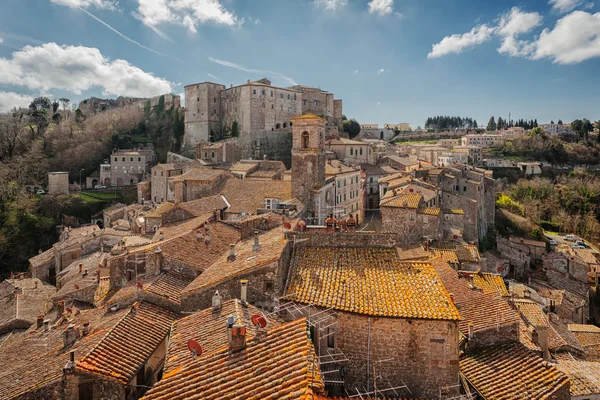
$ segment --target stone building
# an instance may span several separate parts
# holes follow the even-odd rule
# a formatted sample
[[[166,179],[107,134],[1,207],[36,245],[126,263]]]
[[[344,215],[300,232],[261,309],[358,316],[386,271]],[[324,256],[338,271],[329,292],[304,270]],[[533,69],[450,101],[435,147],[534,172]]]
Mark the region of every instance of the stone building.
[[[135,185],[139,182],[145,180],[148,166],[153,164],[156,160],[156,156],[152,148],[141,148],[139,149],[113,151],[109,159],[109,163],[101,164],[100,169],[100,183],[105,186],[130,186]]]
[[[396,234],[400,243],[413,243],[421,241],[425,238],[432,240],[442,238],[439,220],[440,212],[440,208],[427,205],[422,194],[417,191],[409,189],[405,189],[392,196],[383,197],[380,206],[383,232],[392,233]]]
[[[390,174],[378,165],[362,164],[361,168],[363,172],[365,180],[365,206],[366,210],[378,209],[379,207],[380,194],[379,189],[379,179],[380,179]]]
[[[355,165],[356,164],[373,164],[375,160],[373,155],[373,151],[370,145],[366,142],[341,138],[326,140],[326,149],[334,152],[337,159],[347,164]]]
[[[241,150],[235,142],[231,141],[215,143],[198,142],[196,145],[196,159],[201,160],[207,163],[207,165],[212,165],[219,166],[232,165],[241,159]]]
[[[483,148],[491,148],[502,147],[506,139],[505,137],[501,135],[484,133],[485,134],[468,134],[463,136],[461,140],[462,146],[477,146]]]
[[[337,160],[329,160],[326,166],[326,178],[334,180],[334,204],[330,213],[337,219],[345,219],[351,215],[356,219],[358,224],[362,223],[364,216],[364,192],[362,183],[360,170],[348,166]]]
[[[431,170],[428,175],[430,182],[440,188],[442,192],[439,205],[443,209],[462,209],[464,213],[464,233],[463,237],[465,241],[477,243],[484,238],[489,229],[493,227],[495,216],[495,182],[492,176],[492,172],[464,165],[455,165],[438,170]]]
[[[458,394],[458,328],[459,314],[433,267],[429,263],[400,261],[393,238],[386,235],[351,233],[340,234],[304,233],[302,242],[295,242],[283,298],[299,305],[299,309],[327,315],[327,308],[335,310],[326,323],[320,324],[314,321],[314,340],[318,355],[337,354],[345,357],[335,368],[343,367],[343,377],[335,372],[330,364],[326,375],[331,380],[344,381],[342,386],[332,384],[328,387],[331,393],[350,393],[367,388],[368,392],[375,386],[386,396],[385,388],[397,387],[396,392],[400,397],[439,398],[440,394],[449,397]],[[291,317],[298,317],[297,313],[290,310]]]
[[[463,153],[467,156],[469,164],[476,164],[482,161],[483,157],[483,152],[481,147],[472,145],[462,146],[455,146],[453,149],[453,153]]]
[[[396,133],[393,129],[387,128],[381,128],[376,124],[368,124],[364,125],[361,125],[361,129],[359,134],[359,138],[364,139],[371,139],[387,141],[393,139]]]
[[[264,180],[282,180],[286,169],[282,161],[268,160],[242,160],[231,166],[229,170],[233,176],[239,179]]]
[[[69,172],[48,172],[48,194],[52,195],[63,194],[69,194]]]
[[[170,187],[172,184],[174,195],[173,200],[174,204],[190,201],[217,194],[219,190],[231,176],[228,172],[222,170],[206,168],[193,168],[186,172],[173,178],[169,183]]]
[[[242,136],[264,131],[273,131],[288,130],[292,125],[292,118],[307,113],[313,113],[326,119],[329,124],[336,127],[342,120],[342,101],[334,99],[334,94],[320,89],[299,85],[288,88],[272,86],[268,79],[261,80],[227,88],[223,85],[207,82],[185,86],[186,105],[185,114],[185,130],[183,148],[193,150],[198,142],[203,141],[207,142],[216,139],[223,129],[231,129],[233,122],[237,123]]]

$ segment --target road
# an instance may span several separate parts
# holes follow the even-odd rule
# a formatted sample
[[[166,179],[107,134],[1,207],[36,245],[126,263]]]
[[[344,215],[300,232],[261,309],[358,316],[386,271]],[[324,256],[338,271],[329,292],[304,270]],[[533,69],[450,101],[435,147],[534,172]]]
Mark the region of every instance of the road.
[[[562,247],[570,247],[576,243],[574,242],[566,241],[564,238],[565,235],[553,234],[546,232],[543,234],[548,238],[556,241],[558,245],[557,246],[556,248],[559,249]],[[584,242],[592,249],[600,253],[600,251],[597,246],[587,241]],[[575,236],[579,238],[576,234]]]

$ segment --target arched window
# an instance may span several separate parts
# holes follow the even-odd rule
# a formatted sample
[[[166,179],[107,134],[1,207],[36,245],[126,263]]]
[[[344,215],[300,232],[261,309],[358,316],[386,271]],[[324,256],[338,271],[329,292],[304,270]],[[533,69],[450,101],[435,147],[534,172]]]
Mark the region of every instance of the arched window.
[[[276,125],[276,129],[280,129],[281,127],[281,126],[278,122]]]
[[[301,143],[303,149],[308,149],[309,147],[309,137],[310,139],[309,133],[305,131],[306,132],[303,132],[301,137],[302,142]]]
[[[285,121],[283,124],[283,128],[286,128],[287,127],[287,123]]]

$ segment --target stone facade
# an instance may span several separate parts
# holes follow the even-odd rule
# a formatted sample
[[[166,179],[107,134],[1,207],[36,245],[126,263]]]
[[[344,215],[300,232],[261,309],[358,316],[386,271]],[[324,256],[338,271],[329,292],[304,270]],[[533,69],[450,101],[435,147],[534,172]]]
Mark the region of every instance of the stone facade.
[[[396,234],[400,243],[416,243],[421,241],[423,237],[434,239],[441,239],[439,232],[439,220],[438,215],[428,215],[421,213],[416,209],[393,207],[388,207],[381,204],[380,211],[381,209],[382,228],[383,232]]]
[[[52,195],[63,194],[69,194],[69,172],[48,172],[48,194]]]
[[[340,124],[342,117],[342,100],[335,100],[333,94],[319,89],[300,85],[287,88],[272,86],[268,79],[261,80],[227,88],[223,85],[207,82],[185,86],[186,101],[185,130],[183,147],[185,151],[193,151],[196,142],[214,140],[224,129],[229,130],[234,122],[238,123],[241,137],[256,132],[269,132],[283,130],[292,126],[291,118],[307,113],[313,113],[326,119],[332,125]]]
[[[101,164],[100,181],[105,186],[130,186],[135,185],[145,179],[147,171],[147,166],[153,163],[156,157],[154,151],[150,148],[146,149],[122,150],[111,153],[110,164]]]
[[[210,143],[202,142],[198,142],[196,149],[196,159],[204,161],[209,165],[231,165],[237,162],[241,159],[241,149],[233,142]]]
[[[157,204],[163,203],[166,201],[173,201],[174,196],[172,191],[169,191],[169,178],[171,178],[180,175],[184,172],[184,167],[178,164],[159,164],[152,168],[151,173],[152,180],[151,189],[151,200]]]
[[[502,258],[508,260],[512,269],[515,278],[520,279],[525,279],[529,274],[532,261],[531,257],[528,253],[528,250],[519,244],[512,242],[509,240],[501,237],[497,237],[496,246],[497,244],[497,249],[500,253]]]

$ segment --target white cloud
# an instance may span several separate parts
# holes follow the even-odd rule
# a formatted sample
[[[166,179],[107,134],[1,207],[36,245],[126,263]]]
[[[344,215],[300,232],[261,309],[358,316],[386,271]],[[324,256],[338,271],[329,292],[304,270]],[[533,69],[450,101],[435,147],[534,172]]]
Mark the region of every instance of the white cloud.
[[[161,36],[167,37],[157,26],[165,23],[182,25],[189,31],[193,33],[197,32],[196,25],[207,23],[212,23],[229,26],[237,26],[243,24],[243,19],[241,20],[232,12],[227,10],[218,0],[138,0],[138,6],[137,10],[133,15]]]
[[[552,6],[552,10],[555,11],[562,13],[566,13],[574,9],[582,4],[584,2],[581,0],[550,0],[549,2]]]
[[[555,63],[564,64],[571,64],[580,62],[595,57],[600,57],[600,12],[593,14],[582,11],[574,11],[557,21],[553,29],[544,29],[539,38],[534,44],[535,48],[530,57],[534,59],[551,58]]]
[[[51,2],[58,5],[65,6],[72,8],[85,8],[94,7],[99,9],[116,10],[118,3],[116,0],[51,0]]]
[[[541,25],[543,18],[538,12],[523,12],[519,7],[513,7],[510,11],[501,16],[497,30],[498,35],[503,36],[502,45],[498,48],[498,52],[507,54],[511,56],[524,56],[530,53],[531,49],[531,45],[529,42],[517,39],[518,35],[524,34]]]
[[[0,44],[4,43],[4,40],[1,36],[0,39]]]
[[[335,11],[343,8],[348,4],[348,0],[315,0],[314,3],[317,6],[329,11]]]
[[[353,75],[358,75],[359,71],[358,69],[357,69],[353,71]]]
[[[180,96],[180,101],[181,107],[185,107],[185,92],[182,92],[180,93],[177,94]]]
[[[221,81],[222,80],[218,77],[212,74],[208,73],[207,74],[208,76],[213,79],[217,81]]]
[[[373,14],[377,14],[380,16],[384,16],[392,13],[393,11],[394,0],[371,0],[368,4],[369,13]]]
[[[102,55],[98,49],[80,46],[60,46],[55,43],[47,43],[40,46],[26,46],[20,50],[13,53],[11,59],[0,58],[0,84],[7,84],[24,86],[32,90],[37,90],[45,92],[52,90],[65,90],[77,94],[94,87],[101,87],[103,95],[119,95],[135,97],[148,97],[171,92],[173,86],[171,82],[144,71],[120,59],[112,61]]]
[[[292,78],[283,74],[276,72],[265,70],[248,68],[238,64],[229,61],[221,60],[210,57],[208,57],[211,62],[224,66],[235,69],[245,72],[255,73],[256,74],[260,74],[273,75],[281,79],[291,85],[297,85],[296,81]]]
[[[254,23],[256,24],[254,25],[257,25],[261,23],[261,20],[259,19],[255,19]]]
[[[457,54],[468,48],[478,45],[490,40],[495,29],[484,24],[475,27],[469,32],[462,34],[455,34],[445,37],[439,43],[432,45],[432,51],[428,54],[428,58],[437,58],[448,54],[455,53]]]
[[[6,92],[0,91],[0,112],[10,111],[14,107],[21,107],[25,108],[29,106],[34,97],[28,95],[24,95],[12,92]]]

